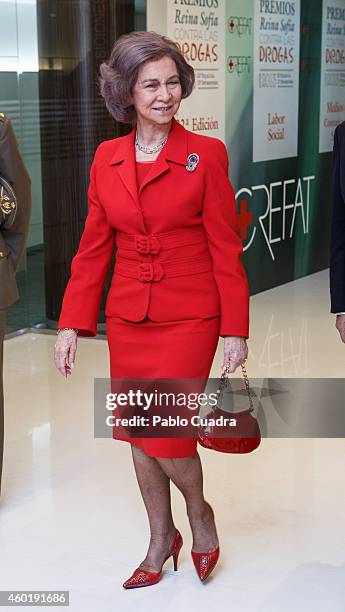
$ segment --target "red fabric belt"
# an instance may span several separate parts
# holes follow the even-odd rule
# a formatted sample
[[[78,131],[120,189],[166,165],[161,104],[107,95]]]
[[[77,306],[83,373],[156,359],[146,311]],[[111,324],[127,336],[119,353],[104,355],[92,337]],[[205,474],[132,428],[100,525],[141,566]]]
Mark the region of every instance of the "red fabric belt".
[[[185,260],[166,262],[163,264],[156,262],[144,262],[140,263],[125,261],[117,258],[114,269],[114,272],[120,275],[137,279],[142,282],[159,281],[164,276],[168,278],[172,277],[189,275],[204,272],[211,271],[213,267],[211,256],[207,255],[197,258],[193,257],[189,262]]]
[[[206,233],[203,227],[195,226],[196,227],[185,228],[165,233],[145,235],[135,235],[129,234],[119,231],[116,232],[116,243],[119,248],[142,253],[147,253],[156,254],[162,249],[167,249],[207,241]]]

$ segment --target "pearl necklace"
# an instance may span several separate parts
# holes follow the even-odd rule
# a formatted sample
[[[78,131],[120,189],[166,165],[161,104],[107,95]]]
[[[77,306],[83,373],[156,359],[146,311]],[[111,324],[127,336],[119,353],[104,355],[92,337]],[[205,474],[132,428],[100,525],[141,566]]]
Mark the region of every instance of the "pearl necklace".
[[[168,138],[168,134],[160,143],[152,145],[145,145],[139,142],[138,137],[136,132],[135,141],[135,146],[141,151],[147,154],[157,153],[158,151],[162,149],[164,145]]]

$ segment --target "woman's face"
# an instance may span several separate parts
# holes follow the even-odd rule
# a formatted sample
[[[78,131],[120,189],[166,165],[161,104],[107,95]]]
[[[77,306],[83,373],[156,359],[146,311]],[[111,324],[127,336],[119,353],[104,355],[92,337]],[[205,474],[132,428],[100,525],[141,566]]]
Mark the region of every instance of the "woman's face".
[[[158,60],[146,62],[140,67],[137,80],[133,90],[131,103],[134,104],[138,121],[163,125],[169,123],[178,110],[181,101],[182,91],[179,77],[175,62],[168,55]]]

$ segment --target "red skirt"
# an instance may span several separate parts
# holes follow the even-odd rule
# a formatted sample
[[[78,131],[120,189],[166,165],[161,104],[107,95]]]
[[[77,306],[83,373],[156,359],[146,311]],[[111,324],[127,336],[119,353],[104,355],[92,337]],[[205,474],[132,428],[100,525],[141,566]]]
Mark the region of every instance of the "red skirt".
[[[110,378],[208,378],[218,343],[220,327],[220,315],[208,318],[198,318],[164,322],[155,322],[147,317],[141,322],[132,322],[116,317],[108,317],[106,321],[106,328],[108,344],[110,353]],[[113,432],[114,439],[127,441],[141,447],[149,456],[164,457],[185,457],[194,455],[197,450],[197,438],[117,438]]]

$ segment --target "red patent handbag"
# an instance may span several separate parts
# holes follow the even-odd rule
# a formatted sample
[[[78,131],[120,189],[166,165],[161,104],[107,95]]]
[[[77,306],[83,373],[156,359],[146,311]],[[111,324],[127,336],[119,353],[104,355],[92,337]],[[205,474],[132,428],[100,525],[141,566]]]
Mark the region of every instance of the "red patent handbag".
[[[252,413],[254,409],[246,368],[242,365],[242,371],[246,391],[248,395],[249,405],[249,409],[236,413],[232,413],[222,409],[218,401],[215,407],[203,417],[203,423],[206,418],[209,423],[199,425],[198,432],[198,441],[201,446],[209,449],[227,453],[248,453],[253,451],[260,445],[261,439],[261,434],[258,422]],[[236,421],[236,426],[231,428],[232,435],[228,437],[224,437],[224,428],[213,423],[218,417],[229,418],[229,416],[233,417]],[[221,394],[229,379],[225,377],[229,372],[229,364],[227,364],[221,376],[219,387],[216,393]]]

